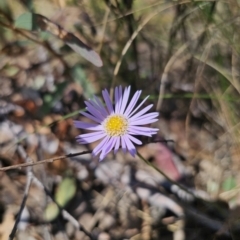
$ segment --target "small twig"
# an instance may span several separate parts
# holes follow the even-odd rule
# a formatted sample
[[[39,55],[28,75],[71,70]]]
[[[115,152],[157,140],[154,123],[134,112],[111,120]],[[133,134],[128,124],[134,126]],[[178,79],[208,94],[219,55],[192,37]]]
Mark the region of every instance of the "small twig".
[[[26,187],[25,186],[24,196],[21,204],[20,209],[17,216],[15,223],[11,232],[9,236],[9,240],[13,240],[15,236],[19,222],[20,222],[22,213],[25,207],[27,198],[28,196],[29,190],[33,179],[33,175],[31,171],[28,172]]]
[[[26,202],[30,188],[33,178],[33,176],[32,167],[28,167],[27,170],[27,180],[24,192],[24,194],[20,208],[19,213],[18,211],[17,217],[12,230],[9,236],[9,240],[13,240],[15,236],[19,222],[20,222],[22,213],[25,207],[26,203]],[[19,154],[25,161],[27,163],[31,162],[31,160],[28,156],[26,152],[22,146],[20,145],[18,145],[17,150]]]
[[[0,171],[4,171],[26,167],[38,165],[46,163],[51,163],[55,161],[60,160],[67,158],[69,158],[77,156],[91,153],[93,151],[81,151],[83,152],[71,153],[66,155],[62,155],[57,157],[41,160],[37,162],[33,162],[31,159],[27,162],[26,163],[18,164],[6,167],[4,167],[0,168]],[[155,140],[144,143],[145,144],[153,143],[164,142],[175,142],[172,140]],[[24,156],[23,158],[25,158]]]
[[[86,154],[91,153],[91,151],[81,151],[83,152],[71,153],[69,154],[56,157],[42,160],[37,162],[33,162],[31,159],[30,161],[26,163],[18,164],[6,167],[0,168],[0,171],[5,171],[13,169],[17,169],[19,168],[33,166],[46,163],[50,163],[55,161],[60,160],[67,158],[73,157]]]

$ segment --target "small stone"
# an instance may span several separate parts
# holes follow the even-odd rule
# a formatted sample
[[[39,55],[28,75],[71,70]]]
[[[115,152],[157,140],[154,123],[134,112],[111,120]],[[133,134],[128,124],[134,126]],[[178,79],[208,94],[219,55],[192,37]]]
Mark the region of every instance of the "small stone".
[[[109,234],[105,232],[103,232],[99,234],[98,239],[99,240],[110,240],[111,238]]]

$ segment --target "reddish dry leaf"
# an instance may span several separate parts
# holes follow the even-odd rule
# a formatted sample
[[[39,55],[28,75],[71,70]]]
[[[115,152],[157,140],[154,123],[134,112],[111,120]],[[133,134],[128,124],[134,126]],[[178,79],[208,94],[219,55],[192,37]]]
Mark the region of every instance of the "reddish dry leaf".
[[[162,171],[170,178],[173,180],[178,180],[181,176],[179,171],[175,164],[174,159],[173,161],[173,156],[172,152],[163,144],[159,143],[155,145],[156,150],[154,156],[154,161],[157,167]]]

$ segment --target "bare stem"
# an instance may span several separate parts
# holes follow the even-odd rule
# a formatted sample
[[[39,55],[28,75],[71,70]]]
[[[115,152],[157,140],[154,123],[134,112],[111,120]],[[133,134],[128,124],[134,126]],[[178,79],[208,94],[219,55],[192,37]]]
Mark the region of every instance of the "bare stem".
[[[29,162],[24,163],[20,164],[18,164],[6,167],[0,168],[0,171],[5,171],[13,169],[17,169],[19,168],[33,166],[46,163],[50,163],[58,160],[62,160],[63,159],[77,156],[91,153],[91,151],[81,151],[83,152],[71,153],[69,154],[56,157],[42,160],[37,162],[33,162],[32,160]]]

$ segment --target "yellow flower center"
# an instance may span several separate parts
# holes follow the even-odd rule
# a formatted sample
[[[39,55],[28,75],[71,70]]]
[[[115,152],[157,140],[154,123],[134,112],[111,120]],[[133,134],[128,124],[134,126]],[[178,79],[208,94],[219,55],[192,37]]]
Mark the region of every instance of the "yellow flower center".
[[[121,136],[125,134],[126,134],[128,127],[129,126],[128,121],[124,116],[115,114],[114,115],[110,115],[108,118],[107,117],[103,123],[103,125],[107,134],[111,137],[116,136]]]

